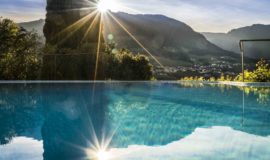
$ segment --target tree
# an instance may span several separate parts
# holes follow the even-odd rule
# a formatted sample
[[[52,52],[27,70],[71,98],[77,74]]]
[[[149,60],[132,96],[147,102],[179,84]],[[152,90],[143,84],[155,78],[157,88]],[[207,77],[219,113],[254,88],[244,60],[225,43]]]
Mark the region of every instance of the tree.
[[[246,70],[244,72],[245,81],[250,82],[270,82],[270,70],[269,65],[266,61],[266,60],[261,59],[256,65],[256,69],[254,71],[250,71]],[[242,73],[236,77],[235,80],[237,81],[241,81],[243,80],[242,77],[243,74]]]
[[[145,56],[141,54],[134,55],[133,53],[126,49],[122,49],[118,51],[119,50],[115,49],[114,45],[108,44],[105,51],[107,54],[107,64],[105,73],[107,77],[107,79],[120,80],[149,80],[153,79],[152,65],[150,64],[149,59]]]
[[[255,79],[253,79],[257,82],[270,82],[270,71],[269,64],[267,64],[266,60],[261,59],[256,65],[256,70],[252,73],[255,75]]]
[[[9,19],[0,19],[0,75],[0,79],[9,80],[33,80],[38,78],[38,73],[41,66],[41,60],[39,56],[41,45],[38,35],[34,32],[28,32]]]

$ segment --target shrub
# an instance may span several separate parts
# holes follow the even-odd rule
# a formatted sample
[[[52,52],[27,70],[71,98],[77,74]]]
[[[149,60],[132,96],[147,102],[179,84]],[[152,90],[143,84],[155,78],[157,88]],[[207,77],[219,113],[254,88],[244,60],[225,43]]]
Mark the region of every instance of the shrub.
[[[6,80],[34,80],[38,78],[41,65],[41,60],[39,55],[40,53],[41,45],[40,40],[37,34],[33,32],[28,32],[24,29],[20,27],[12,21],[7,19],[0,19],[0,74],[0,78]]]
[[[246,70],[244,72],[245,81],[248,82],[270,82],[270,70],[269,65],[266,61],[266,60],[261,59],[256,65],[256,69],[254,71],[250,71]],[[243,81],[243,73],[240,73],[235,79],[235,81]]]
[[[149,61],[147,57],[141,54],[134,55],[134,54],[126,49],[123,49],[119,51],[115,52],[115,50],[113,49],[107,49],[108,57],[109,57],[107,62],[106,73],[107,79],[120,80],[149,80],[153,79],[152,65],[149,62]]]

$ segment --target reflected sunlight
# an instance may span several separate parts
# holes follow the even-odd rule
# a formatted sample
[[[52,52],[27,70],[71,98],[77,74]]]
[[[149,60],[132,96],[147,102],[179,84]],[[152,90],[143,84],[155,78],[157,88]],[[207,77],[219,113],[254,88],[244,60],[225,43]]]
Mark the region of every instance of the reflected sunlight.
[[[100,150],[97,154],[98,155],[96,155],[98,160],[107,160],[111,157],[110,156],[108,152],[104,150]]]
[[[104,149],[92,150],[94,149],[88,149],[86,150],[87,158],[98,160],[108,160],[112,158],[112,157],[109,152]]]

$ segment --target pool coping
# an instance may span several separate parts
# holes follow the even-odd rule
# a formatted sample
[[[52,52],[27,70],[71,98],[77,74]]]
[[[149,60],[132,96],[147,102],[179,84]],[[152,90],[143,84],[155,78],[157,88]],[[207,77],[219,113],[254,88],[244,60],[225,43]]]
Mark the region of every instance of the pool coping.
[[[79,80],[74,80],[76,81],[70,80],[43,80],[39,80],[31,81],[33,80],[27,81],[16,80],[6,81],[1,81],[0,79],[0,84],[46,84],[53,83],[57,84],[68,83],[72,84],[81,83],[89,83],[87,84],[95,83],[184,83],[192,83],[211,84],[219,84],[237,86],[241,86],[260,87],[270,87],[270,82],[240,82],[222,81],[215,81],[211,82],[205,81],[183,81],[185,80],[177,81],[97,81]]]
[[[181,82],[188,83],[197,83],[206,84],[206,85],[208,84],[223,85],[237,86],[244,87],[270,87],[270,82],[240,82],[224,81],[215,81],[211,82],[205,81],[178,81],[180,84]]]
[[[226,81],[222,82],[217,82],[220,84],[230,85],[237,86],[243,86],[258,87],[270,87],[270,82],[233,82]]]

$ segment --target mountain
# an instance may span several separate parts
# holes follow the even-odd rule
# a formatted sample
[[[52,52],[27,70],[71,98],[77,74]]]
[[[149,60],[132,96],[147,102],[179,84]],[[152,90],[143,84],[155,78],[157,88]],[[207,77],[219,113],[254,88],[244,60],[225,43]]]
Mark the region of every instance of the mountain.
[[[140,14],[136,15],[120,12],[115,13],[111,13],[115,18],[123,26],[148,50],[164,65],[169,66],[188,66],[196,64],[211,64],[220,60],[231,62],[239,62],[240,57],[236,54],[222,49],[211,43],[201,34],[194,31],[191,27],[184,23],[162,15],[144,15]],[[106,15],[104,34],[106,40],[108,35],[113,35],[113,40],[117,45],[118,48],[126,48],[136,53],[139,52],[143,52],[146,54],[140,45],[134,41],[130,35],[111,17]],[[44,20],[32,21],[34,22],[21,23],[20,25],[28,30],[34,29],[41,35],[43,35],[43,26],[45,22]]]
[[[40,20],[33,21],[21,23],[19,23],[19,25],[29,31],[36,31],[40,36],[45,43],[45,40],[43,32],[43,26],[45,25],[45,21],[44,19],[40,19]]]
[[[240,53],[239,46],[239,41],[242,39],[270,39],[270,25],[254,24],[255,25],[240,28],[231,30],[230,32],[226,33],[202,33],[207,39],[208,40],[214,44],[226,50],[231,51],[236,53]],[[265,58],[270,59],[270,42],[249,42],[244,44],[245,46],[246,56],[254,58]]]
[[[211,63],[222,58],[227,60],[231,62],[235,61],[239,61],[239,56],[231,52],[222,49],[211,43],[201,34],[194,31],[191,27],[184,23],[168,17],[161,15],[144,15],[140,14],[136,15],[120,12],[112,13],[112,14],[136,39],[156,57],[164,64],[169,66],[180,65],[203,64],[207,64]],[[108,18],[105,31],[105,35],[112,33],[115,41],[118,45],[118,47],[127,48],[135,52],[142,51],[141,47],[127,34],[113,18]]]
[[[21,23],[19,23],[19,25],[29,31],[33,30],[38,31],[36,32],[40,35],[43,35],[43,26],[45,25],[45,21],[44,19],[40,19],[40,20],[33,21]]]

